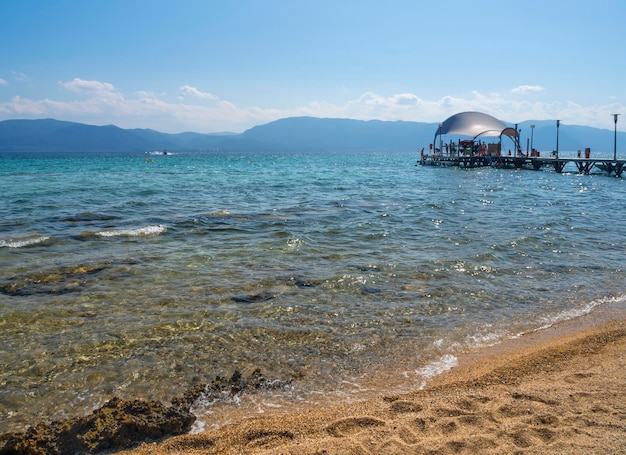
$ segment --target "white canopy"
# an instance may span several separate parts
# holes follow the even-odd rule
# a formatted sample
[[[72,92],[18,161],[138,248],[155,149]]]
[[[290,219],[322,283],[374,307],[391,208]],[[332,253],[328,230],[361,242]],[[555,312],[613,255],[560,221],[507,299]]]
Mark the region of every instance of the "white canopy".
[[[463,112],[454,115],[445,120],[438,131],[436,135],[455,134],[469,136],[473,138],[480,136],[496,136],[505,135],[513,138],[518,135],[514,128],[507,127],[504,123],[489,115],[478,112]]]

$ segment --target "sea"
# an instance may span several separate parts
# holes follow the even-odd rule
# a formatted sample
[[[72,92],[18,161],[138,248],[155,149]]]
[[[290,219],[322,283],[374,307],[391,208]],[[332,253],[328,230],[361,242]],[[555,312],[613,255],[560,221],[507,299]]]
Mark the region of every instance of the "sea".
[[[550,170],[461,169],[419,166],[417,152],[231,153],[201,151],[173,153],[0,153],[0,433],[23,431],[30,425],[88,414],[112,398],[170,401],[195,385],[257,369],[277,387],[198,399],[191,410],[198,416],[192,432],[206,431],[238,418],[419,389],[434,376],[456,365],[460,355],[594,312],[626,309],[624,238],[626,226],[626,180],[598,172],[580,176],[573,165],[560,174]]]

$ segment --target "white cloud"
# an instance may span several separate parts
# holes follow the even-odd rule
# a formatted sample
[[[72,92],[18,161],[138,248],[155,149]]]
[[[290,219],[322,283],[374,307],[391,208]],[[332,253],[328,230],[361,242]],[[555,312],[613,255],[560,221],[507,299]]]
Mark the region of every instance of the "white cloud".
[[[175,96],[147,91],[138,91],[126,97],[110,83],[76,78],[59,85],[76,96],[71,100],[30,99],[15,95],[9,102],[0,103],[0,119],[50,117],[93,124],[115,124],[123,128],[150,128],[166,132],[196,131],[205,133],[220,131],[240,132],[251,127],[282,118],[296,116],[312,116],[316,117],[415,121],[420,122],[439,122],[454,114],[464,111],[478,111],[487,113],[507,122],[520,122],[525,120],[560,119],[566,123],[611,128],[613,124],[610,114],[614,112],[626,112],[626,107],[613,100],[604,105],[588,106],[573,102],[520,98],[510,92],[485,94],[475,91],[464,96],[456,94],[429,99],[414,93],[382,95],[370,90],[355,98],[336,102],[325,100],[312,100],[308,104],[286,108],[238,105],[187,85],[181,86]]]
[[[43,106],[41,102],[23,99],[18,96],[14,96],[9,102],[0,104],[0,112],[8,114],[7,118],[11,118],[16,115],[21,116],[40,116],[45,115],[46,111],[45,106]]]
[[[76,78],[66,82],[58,82],[61,87],[81,97],[73,100],[53,100],[47,99],[33,100],[16,96],[10,102],[0,103],[0,118],[29,117],[35,118],[48,117],[94,124],[108,124],[112,123],[124,128],[145,127],[167,132],[194,131],[203,132],[226,131],[242,131],[252,126],[268,122],[284,116],[285,111],[253,107],[239,107],[230,102],[188,86],[181,87],[181,93],[193,96],[188,102],[179,96],[176,100],[168,101],[166,95],[147,91],[138,91],[131,97],[126,97],[115,88],[113,84],[98,81]],[[194,103],[194,99],[215,101],[209,106]]]
[[[144,98],[155,99],[159,97],[159,96],[163,96],[163,94],[160,94],[160,95],[154,92],[146,91],[139,91],[135,93],[138,94],[136,95],[143,99]]]
[[[369,119],[392,120],[409,120],[417,112],[434,108],[433,103],[422,99],[414,94],[408,93],[396,94],[385,97],[370,91],[365,93],[356,99],[347,101],[344,105],[338,109],[339,116],[365,120]]]
[[[180,87],[180,98],[184,98],[186,96],[191,96],[196,97],[201,99],[218,100],[219,98],[210,93],[206,92],[202,92],[196,88],[192,87],[188,85],[183,85],[185,86]]]
[[[24,81],[28,79],[27,75],[21,72],[19,72],[13,71],[12,74],[15,80],[20,81]]]
[[[109,83],[92,80],[90,81],[76,78],[68,82],[60,82],[61,86],[75,93],[84,94],[89,96],[108,97],[117,93],[114,86]]]
[[[8,82],[5,80],[0,78],[0,85],[8,85]]]
[[[544,88],[540,86],[536,85],[521,85],[512,89],[511,88],[511,93],[519,93],[540,92],[544,90]]]

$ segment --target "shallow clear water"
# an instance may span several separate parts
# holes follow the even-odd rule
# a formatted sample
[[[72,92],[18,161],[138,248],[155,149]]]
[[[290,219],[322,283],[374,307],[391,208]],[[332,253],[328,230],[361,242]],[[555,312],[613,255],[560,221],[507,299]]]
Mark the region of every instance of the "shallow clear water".
[[[580,175],[570,172],[449,169],[415,166],[415,154],[230,155],[184,154],[166,156],[91,154],[1,154],[0,159],[0,433],[19,430],[38,421],[87,412],[114,396],[168,400],[197,382],[259,367],[268,378],[297,378],[289,388],[252,398],[254,410],[313,400],[322,395],[348,400],[375,391],[373,377],[386,377],[386,391],[419,387],[434,372],[452,363],[457,352],[583,314],[600,305],[624,304],[624,237],[626,192],[623,179],[600,175]],[[198,402],[199,421],[222,422],[243,405],[228,402],[216,417],[215,406]]]

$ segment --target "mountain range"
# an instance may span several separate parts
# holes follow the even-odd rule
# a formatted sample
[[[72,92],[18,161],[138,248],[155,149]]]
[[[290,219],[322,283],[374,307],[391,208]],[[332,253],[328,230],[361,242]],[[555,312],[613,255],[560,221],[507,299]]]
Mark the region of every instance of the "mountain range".
[[[166,150],[171,151],[208,151],[225,153],[240,152],[305,152],[412,151],[427,148],[432,143],[438,124],[403,121],[393,121],[316,118],[312,117],[290,117],[253,127],[241,133],[223,133],[205,134],[189,132],[174,134],[164,133],[149,129],[123,129],[113,125],[97,126],[52,119],[27,120],[21,119],[0,121],[0,152],[19,151],[50,151],[117,152]],[[615,131],[582,126],[561,124],[559,131],[559,151],[573,151],[590,147],[593,151],[609,153],[613,151]],[[536,125],[533,132],[533,147],[541,151],[550,151],[556,148],[556,122],[549,121],[527,121],[519,124],[522,150],[526,151],[531,134],[530,124]],[[618,148],[626,139],[626,133],[618,132],[617,139]]]

